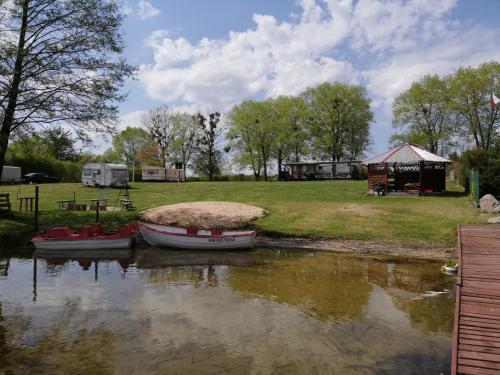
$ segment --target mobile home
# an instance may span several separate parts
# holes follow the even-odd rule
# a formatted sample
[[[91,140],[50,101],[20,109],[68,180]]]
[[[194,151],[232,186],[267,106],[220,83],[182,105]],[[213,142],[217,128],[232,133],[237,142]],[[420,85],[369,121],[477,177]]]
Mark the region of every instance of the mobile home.
[[[142,181],[161,181],[180,182],[185,181],[185,174],[183,169],[169,168],[160,167],[156,166],[142,166]]]
[[[10,166],[4,166],[2,170],[1,176],[0,179],[0,183],[4,183],[11,184],[17,182],[21,179],[21,169],[20,167]]]
[[[284,175],[290,180],[316,180],[339,179],[352,179],[355,175],[355,171],[361,169],[361,161],[305,161],[303,162],[292,162],[284,163],[285,170]]]
[[[84,165],[82,173],[82,184],[87,186],[106,187],[126,187],[129,179],[128,170],[127,166],[122,164],[91,163]]]

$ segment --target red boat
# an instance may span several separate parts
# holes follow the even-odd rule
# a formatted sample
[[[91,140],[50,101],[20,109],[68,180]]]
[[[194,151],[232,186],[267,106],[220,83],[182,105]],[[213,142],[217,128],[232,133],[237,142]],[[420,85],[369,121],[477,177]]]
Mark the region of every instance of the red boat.
[[[31,241],[37,249],[50,250],[56,250],[60,249],[69,250],[104,249],[119,249],[130,248],[132,244],[132,240],[136,232],[136,225],[132,224],[127,224],[122,227],[120,231],[103,231],[101,225],[97,223],[78,231],[74,231],[67,227],[58,227],[48,230],[46,234],[34,237]]]

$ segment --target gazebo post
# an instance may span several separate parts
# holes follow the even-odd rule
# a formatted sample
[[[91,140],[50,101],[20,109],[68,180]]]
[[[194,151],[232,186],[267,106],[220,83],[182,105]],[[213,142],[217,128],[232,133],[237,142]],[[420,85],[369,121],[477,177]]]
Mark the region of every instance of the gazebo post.
[[[423,195],[422,194],[423,189],[422,184],[423,171],[424,165],[425,162],[422,159],[419,163],[419,196]]]

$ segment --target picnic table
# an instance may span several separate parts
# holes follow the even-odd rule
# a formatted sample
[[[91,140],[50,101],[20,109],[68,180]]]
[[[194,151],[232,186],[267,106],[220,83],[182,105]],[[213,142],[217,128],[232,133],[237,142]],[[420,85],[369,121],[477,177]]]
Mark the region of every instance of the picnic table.
[[[76,200],[61,200],[56,203],[58,203],[58,207],[63,209],[66,208],[71,204],[74,206],[76,204]]]
[[[19,207],[19,211],[22,211],[24,205],[25,212],[32,212],[33,210],[33,203],[35,199],[35,197],[20,197],[18,198],[20,203]],[[29,206],[29,211],[28,209]]]
[[[98,202],[100,207],[106,207],[108,202],[109,198],[96,198],[94,199],[89,199],[87,200],[91,202],[90,208],[92,209],[96,209]]]

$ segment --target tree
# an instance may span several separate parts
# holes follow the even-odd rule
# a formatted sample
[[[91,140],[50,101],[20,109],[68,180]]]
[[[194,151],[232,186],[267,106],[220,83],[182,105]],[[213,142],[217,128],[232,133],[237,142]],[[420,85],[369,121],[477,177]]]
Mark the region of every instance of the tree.
[[[134,127],[127,127],[127,128],[113,137],[113,146],[115,150],[121,158],[123,160],[128,164],[135,164],[136,162],[140,162],[140,151],[148,147],[152,140],[148,132],[142,128]]]
[[[186,113],[178,113],[173,116],[174,138],[171,146],[172,152],[172,158],[177,162],[181,162],[185,171],[191,158],[196,146],[196,142],[201,134],[200,133],[200,126],[197,124],[196,117]]]
[[[81,151],[77,150],[75,146],[78,140],[74,138],[70,130],[66,129],[59,125],[48,129],[42,137],[36,137],[41,139],[43,145],[46,150],[46,154],[58,160],[71,161],[75,161],[79,159],[81,155]]]
[[[150,135],[157,143],[163,166],[167,166],[169,155],[169,150],[172,142],[175,136],[175,128],[173,120],[174,115],[168,106],[162,106],[151,110],[144,114],[143,113],[142,120],[143,124],[148,130]]]
[[[362,155],[369,142],[369,125],[373,118],[373,114],[370,108],[370,101],[367,97],[365,89],[360,86],[337,83],[324,83],[316,87],[308,89],[301,95],[306,104],[308,120],[307,125],[311,138],[312,143],[320,157],[326,157],[333,162],[345,159],[354,160]],[[334,163],[331,168],[335,168]]]
[[[101,155],[97,155],[94,159],[95,162],[102,163],[115,163],[119,162],[120,158],[120,155],[111,147],[110,147],[104,151]]]
[[[216,148],[220,139],[220,137],[224,131],[224,127],[218,127],[221,116],[219,112],[213,112],[209,114],[208,123],[206,117],[199,113],[196,116],[197,124],[200,130],[200,134],[196,141],[197,150],[193,163],[195,172],[209,177],[210,182],[215,175],[220,174],[222,161],[222,152]]]
[[[393,142],[401,142],[415,144],[424,147],[429,151],[436,154],[443,155],[451,149],[456,132],[453,125],[452,112],[450,105],[451,100],[447,81],[435,76],[426,76],[419,81],[413,83],[410,89],[398,96],[395,100],[393,106],[393,126],[402,131],[392,136]]]
[[[241,102],[239,105],[234,106],[228,115],[230,127],[228,133],[228,137],[230,140],[231,148],[237,152],[236,160],[240,165],[247,166],[251,168],[255,178],[257,181],[260,177],[263,162],[256,138],[256,133],[255,129],[257,113],[257,102],[250,100]]]
[[[305,116],[305,104],[301,97],[294,97],[280,96],[274,100],[272,104],[276,115],[275,120],[276,134],[273,153],[277,161],[278,167],[279,179],[282,180],[282,164],[284,160],[291,158],[298,163],[300,156],[306,153],[306,141],[307,135],[303,127]]]
[[[472,140],[476,148],[489,152],[494,145],[495,141],[499,139],[500,131],[500,119],[498,115],[499,107],[493,108],[492,103],[492,97],[496,92],[497,97],[500,90],[500,63],[492,61],[481,65],[477,68],[468,67],[458,69],[457,72],[449,77],[450,82],[451,108],[456,114],[454,120]]]
[[[111,0],[18,0],[14,1],[0,1],[0,85],[0,169],[4,164],[6,151],[12,132],[28,132],[48,124],[66,124],[72,127],[77,135],[84,135],[91,131],[113,131],[117,113],[116,103],[123,100],[125,96],[120,93],[126,78],[133,73],[133,68],[122,59],[123,43],[119,30],[122,20],[117,4]]]

